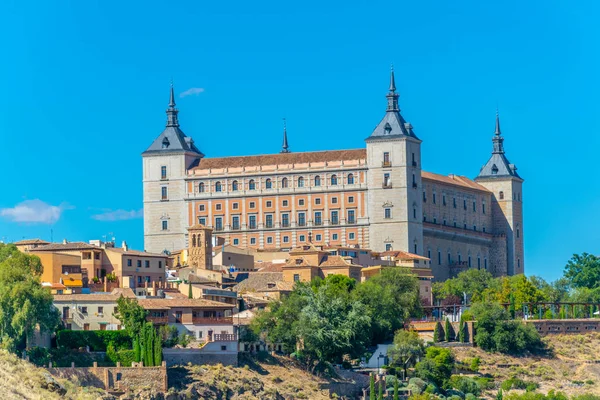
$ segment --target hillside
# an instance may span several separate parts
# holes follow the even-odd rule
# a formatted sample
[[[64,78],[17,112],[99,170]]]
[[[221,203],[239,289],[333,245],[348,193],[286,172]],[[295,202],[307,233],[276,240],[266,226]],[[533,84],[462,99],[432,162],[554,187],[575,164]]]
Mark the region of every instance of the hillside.
[[[514,357],[498,354],[489,354],[478,348],[454,348],[457,360],[469,362],[475,357],[479,357],[481,361],[479,373],[484,374],[489,374],[494,377],[494,382],[499,384],[508,379],[515,377],[527,382],[536,382],[539,386],[538,392],[546,393],[551,390],[561,391],[569,395],[590,394],[600,395],[600,364],[589,363],[593,361],[600,361],[600,333],[592,333],[584,335],[557,335],[549,336],[543,339],[550,351],[548,356],[542,357],[533,356],[523,357]],[[494,396],[498,389],[492,389],[487,393]]]

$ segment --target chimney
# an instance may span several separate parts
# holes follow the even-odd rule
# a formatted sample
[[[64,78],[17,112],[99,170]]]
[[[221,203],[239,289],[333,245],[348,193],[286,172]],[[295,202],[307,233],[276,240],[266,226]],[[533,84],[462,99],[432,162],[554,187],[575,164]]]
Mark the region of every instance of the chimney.
[[[106,277],[104,277],[103,280],[104,292],[108,292],[108,284],[107,286],[108,281]]]
[[[66,244],[65,245],[68,243],[67,239],[63,239],[63,240],[62,244]]]
[[[125,240],[124,242],[123,240],[122,245],[123,246],[121,246],[124,251],[128,251],[128,246]]]

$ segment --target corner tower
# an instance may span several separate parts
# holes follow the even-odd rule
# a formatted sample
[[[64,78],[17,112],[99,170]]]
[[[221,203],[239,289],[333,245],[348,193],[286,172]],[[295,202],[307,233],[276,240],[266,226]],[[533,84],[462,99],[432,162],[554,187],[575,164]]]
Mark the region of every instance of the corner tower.
[[[499,118],[497,111],[495,132],[492,140],[493,144],[493,149],[491,157],[483,167],[475,181],[488,189],[492,192],[492,203],[491,207],[494,239],[490,254],[491,271],[495,276],[520,274],[524,272],[523,222],[522,203],[522,188],[523,180],[517,172],[516,166],[510,163],[505,154]]]
[[[368,190],[369,234],[369,245],[374,251],[401,250],[419,254],[423,253],[423,215],[421,199],[422,188],[421,179],[421,142],[414,133],[411,124],[405,121],[400,112],[393,68],[392,68],[389,88],[386,113],[371,135],[366,140],[368,172],[367,180]]]
[[[146,251],[159,253],[165,250],[172,251],[186,248],[186,236],[188,224],[187,210],[184,203],[186,194],[185,179],[188,169],[204,156],[195,145],[193,139],[185,135],[180,128],[175,100],[173,84],[171,85],[169,106],[166,111],[167,121],[165,129],[142,154],[143,164],[144,237],[144,247]]]

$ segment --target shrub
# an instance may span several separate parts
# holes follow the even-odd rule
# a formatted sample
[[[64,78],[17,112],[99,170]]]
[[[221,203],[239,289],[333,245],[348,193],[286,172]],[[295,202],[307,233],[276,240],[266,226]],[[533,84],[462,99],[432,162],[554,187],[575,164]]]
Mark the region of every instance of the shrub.
[[[120,362],[123,367],[130,367],[135,360],[135,354],[134,350],[115,350],[111,343],[107,348],[106,355],[107,359],[116,365],[117,362]]]
[[[450,386],[464,393],[471,393],[475,395],[481,394],[481,388],[476,380],[472,378],[457,375],[453,375],[450,379]]]
[[[110,273],[106,275],[105,278],[107,281],[108,282],[116,282],[117,279],[115,273]]]
[[[436,343],[442,341],[443,333],[443,331],[440,323],[438,322],[436,322],[436,324],[434,328],[433,339],[434,342]]]
[[[453,331],[452,326],[448,318],[447,318],[445,322],[444,332],[445,334],[445,340],[446,342],[450,342],[453,338]]]
[[[534,391],[540,386],[534,382],[528,382],[516,377],[514,377],[504,381],[501,385],[501,389],[507,391],[512,389],[516,389],[525,390],[529,392]]]
[[[467,393],[465,396],[465,400],[477,400],[477,398],[474,394],[470,393]]]
[[[112,343],[114,348],[117,350],[132,348],[132,341],[130,336],[123,330],[117,331],[82,331],[62,330],[57,332],[56,337],[58,347],[63,347],[69,349],[75,349],[89,346],[90,351],[106,351],[109,343]]]
[[[410,378],[409,382],[407,387],[412,391],[410,392],[418,394],[424,393],[423,392],[427,386],[427,383],[423,380],[419,378]]]
[[[51,360],[50,353],[48,349],[40,347],[33,347],[26,350],[26,355],[29,356],[29,361],[37,366],[47,366]]]
[[[474,372],[478,372],[481,361],[479,357],[474,357],[471,361],[470,369]]]

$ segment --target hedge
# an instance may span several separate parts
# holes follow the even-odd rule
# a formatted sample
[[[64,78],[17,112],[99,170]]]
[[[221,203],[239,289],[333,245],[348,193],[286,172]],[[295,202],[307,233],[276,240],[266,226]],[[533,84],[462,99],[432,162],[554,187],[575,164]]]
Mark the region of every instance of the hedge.
[[[114,331],[84,331],[62,330],[57,332],[56,338],[58,347],[62,347],[70,349],[75,349],[89,346],[90,351],[106,351],[109,343],[113,343],[115,350],[132,349],[132,342],[131,338],[124,330]]]
[[[119,361],[123,367],[131,367],[133,362],[135,361],[134,350],[121,350],[115,351],[111,344],[108,344],[106,355],[107,359],[114,363],[116,365]]]

